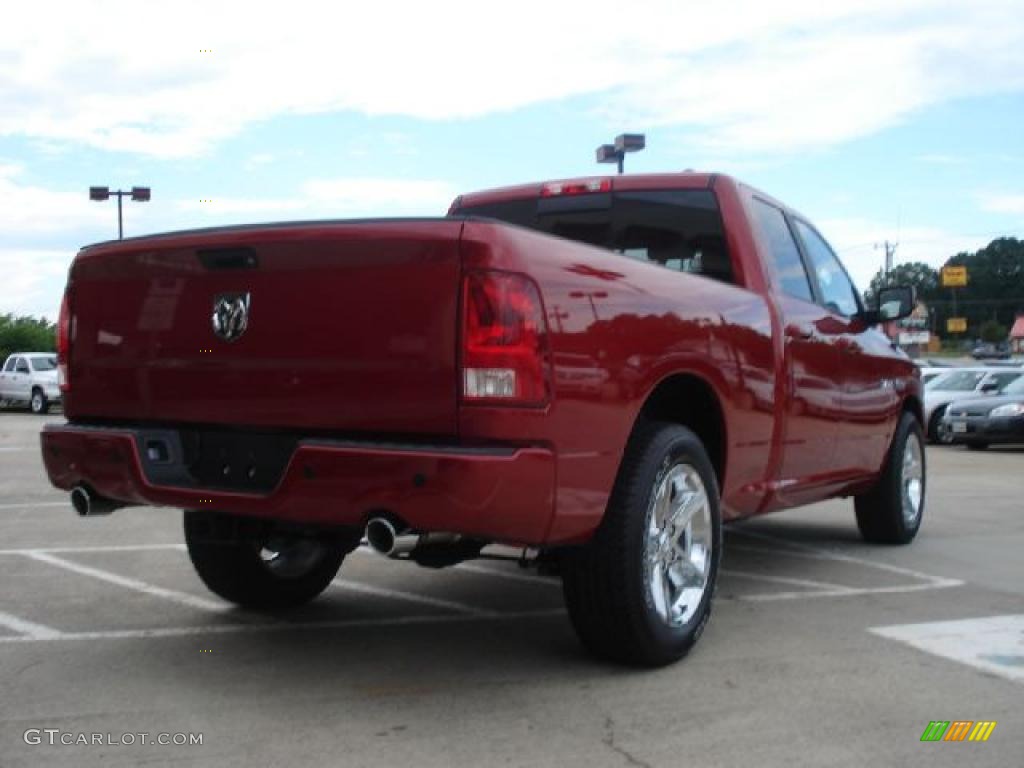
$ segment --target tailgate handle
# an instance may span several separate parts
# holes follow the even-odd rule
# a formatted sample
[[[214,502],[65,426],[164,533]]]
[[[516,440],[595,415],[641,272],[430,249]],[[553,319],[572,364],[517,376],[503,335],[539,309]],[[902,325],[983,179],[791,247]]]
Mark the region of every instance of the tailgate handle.
[[[197,251],[197,255],[203,266],[210,270],[226,270],[253,269],[258,267],[258,262],[256,254],[252,248],[234,248],[212,249]]]

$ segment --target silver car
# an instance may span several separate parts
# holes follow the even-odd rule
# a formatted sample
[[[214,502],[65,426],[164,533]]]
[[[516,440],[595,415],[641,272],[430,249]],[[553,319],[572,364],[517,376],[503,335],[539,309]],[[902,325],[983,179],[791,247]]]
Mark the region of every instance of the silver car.
[[[44,414],[49,410],[50,405],[61,400],[61,391],[58,385],[56,353],[50,352],[18,353],[9,356],[0,370],[0,401],[28,404],[33,413]]]
[[[924,396],[925,424],[929,441],[949,444],[951,436],[942,426],[942,418],[948,406],[956,400],[998,394],[1008,385],[1024,375],[1024,368],[984,367],[964,367],[952,369],[928,382],[925,387]]]

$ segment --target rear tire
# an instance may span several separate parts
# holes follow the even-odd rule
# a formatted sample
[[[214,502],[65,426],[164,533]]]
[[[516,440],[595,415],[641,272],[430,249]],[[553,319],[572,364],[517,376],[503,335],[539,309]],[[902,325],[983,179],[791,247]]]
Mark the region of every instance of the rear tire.
[[[904,411],[899,421],[881,474],[875,486],[869,491],[854,498],[857,524],[864,539],[869,542],[891,544],[906,544],[913,540],[920,527],[925,506],[926,472],[924,437],[919,422],[912,414]]]
[[[33,388],[30,399],[30,408],[33,414],[42,415],[47,413],[49,409],[49,403],[43,391],[38,388]]]
[[[206,510],[186,510],[184,514],[185,540],[190,558],[199,577],[210,590],[224,599],[246,608],[269,611],[285,610],[303,605],[318,596],[335,577],[345,557],[358,543],[357,535],[313,534],[277,530],[263,522]]]
[[[721,551],[721,526],[718,488],[715,474],[703,445],[694,433],[679,425],[655,422],[640,426],[630,440],[605,515],[590,543],[565,553],[561,563],[564,593],[571,622],[585,647],[600,658],[644,666],[661,666],[682,658],[700,638],[710,616]]]

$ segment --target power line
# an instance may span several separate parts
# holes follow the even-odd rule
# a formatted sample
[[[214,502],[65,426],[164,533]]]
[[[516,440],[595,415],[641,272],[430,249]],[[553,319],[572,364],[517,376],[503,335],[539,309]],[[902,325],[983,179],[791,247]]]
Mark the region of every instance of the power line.
[[[906,243],[915,244],[941,242],[947,242],[952,239],[959,238],[982,237],[1000,237],[1019,238],[1024,236],[1008,233],[1004,229],[999,231],[972,233],[952,233],[945,237],[901,239],[899,243],[908,244]],[[836,253],[844,253],[865,248],[876,248],[878,245],[878,240],[866,242],[837,249]]]

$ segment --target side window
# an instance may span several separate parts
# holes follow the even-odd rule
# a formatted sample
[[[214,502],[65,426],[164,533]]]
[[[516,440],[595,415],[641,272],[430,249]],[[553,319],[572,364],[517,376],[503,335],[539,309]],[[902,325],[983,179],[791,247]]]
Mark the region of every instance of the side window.
[[[759,228],[768,243],[769,249],[780,290],[785,294],[811,302],[814,301],[807,273],[795,242],[781,210],[755,197],[754,208]]]
[[[17,372],[26,374],[30,373],[30,371],[27,362],[22,358],[17,358],[16,370]]]
[[[1021,374],[1013,372],[1007,372],[1005,373],[993,373],[989,378],[990,381],[994,381],[999,387],[1000,392],[1008,385],[1017,379],[1020,378]]]
[[[793,219],[799,235],[804,244],[821,292],[824,306],[832,312],[849,317],[857,314],[859,308],[854,287],[838,259],[823,238],[811,227],[799,219]]]
[[[14,371],[17,358],[11,356],[7,361],[4,367],[4,372],[12,372]]]

